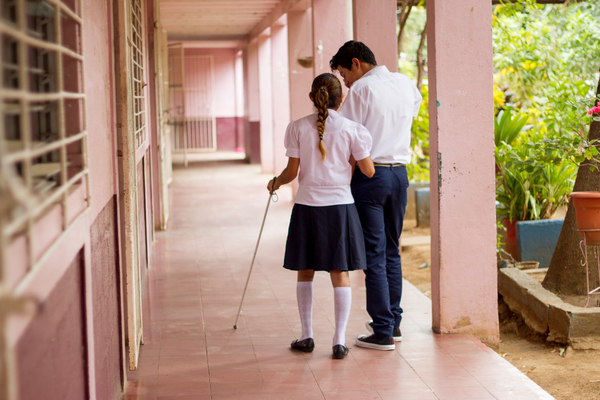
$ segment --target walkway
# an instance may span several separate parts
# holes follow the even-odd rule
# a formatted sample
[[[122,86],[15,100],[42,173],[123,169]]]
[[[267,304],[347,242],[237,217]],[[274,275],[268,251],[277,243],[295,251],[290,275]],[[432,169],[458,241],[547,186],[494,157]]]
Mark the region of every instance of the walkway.
[[[291,189],[281,188],[278,203],[271,204],[237,331],[233,326],[268,197],[265,187],[270,176],[260,174],[260,167],[233,161],[191,164],[188,168],[176,167],[171,188],[171,217],[168,231],[157,233],[153,260],[145,292],[144,323],[145,344],[141,349],[138,370],[129,373],[129,386],[124,399],[156,400],[163,399],[262,399],[417,399],[505,399],[516,400],[553,399],[548,394],[509,363],[475,339],[464,336],[442,336],[433,334],[431,328],[431,301],[407,282],[402,303],[405,313],[402,328],[404,342],[398,343],[395,351],[384,352],[359,348],[353,345],[355,334],[365,333],[365,292],[362,272],[351,273],[353,302],[347,335],[350,354],[343,360],[333,360],[330,356],[334,322],[333,293],[327,274],[317,274],[315,281],[314,326],[315,352],[307,354],[292,352],[288,344],[300,334],[300,326],[295,297],[295,274],[281,268],[291,206]]]

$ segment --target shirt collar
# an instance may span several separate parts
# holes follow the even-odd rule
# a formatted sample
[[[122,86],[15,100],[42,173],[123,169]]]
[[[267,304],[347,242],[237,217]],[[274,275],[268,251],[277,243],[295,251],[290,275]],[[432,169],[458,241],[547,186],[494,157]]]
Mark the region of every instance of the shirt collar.
[[[361,78],[361,79],[368,76],[372,75],[376,75],[385,73],[389,72],[386,66],[384,65],[380,66],[377,66],[365,73]]]

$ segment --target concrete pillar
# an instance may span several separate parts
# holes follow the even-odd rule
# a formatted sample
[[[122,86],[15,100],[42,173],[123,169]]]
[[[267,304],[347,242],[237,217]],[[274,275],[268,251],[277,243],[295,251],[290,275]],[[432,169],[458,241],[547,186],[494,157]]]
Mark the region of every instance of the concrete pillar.
[[[429,95],[431,174],[431,230],[433,330],[439,333],[461,333],[472,334],[489,343],[497,344],[499,340],[497,304],[497,291],[495,207],[493,121],[492,28],[491,3],[477,0],[465,0],[458,2],[431,0],[427,2],[428,36]]]
[[[258,77],[260,113],[260,152],[262,169],[263,173],[274,173],[273,122],[273,114],[272,81],[271,77],[272,73],[271,38],[271,31],[269,27],[265,31],[258,36]]]
[[[288,57],[288,32],[286,15],[283,15],[271,28],[272,64],[273,131],[274,169],[274,173],[277,174],[281,172],[287,164],[287,158],[285,155],[284,138],[286,128],[290,121],[290,87]]]
[[[398,72],[397,33],[396,0],[353,0],[353,26],[354,40],[362,42],[368,46],[373,52],[377,61],[378,65],[385,65],[392,72]]]
[[[237,50],[235,58],[234,74],[235,80],[235,130],[236,134],[235,145],[235,151],[244,151],[244,113],[245,109],[244,92],[244,88],[245,84],[244,79],[244,69],[243,54],[242,50]]]
[[[244,60],[244,81],[245,101],[244,105],[245,125],[245,148],[247,161],[251,163],[260,163],[260,119],[258,65],[258,39],[255,39],[248,43],[243,52]]]
[[[290,114],[291,120],[296,120],[314,112],[314,108],[308,97],[314,75],[314,69],[312,65],[308,67],[304,67],[298,62],[298,58],[314,57],[313,47],[312,10],[310,8],[306,10],[289,12],[287,17],[288,27],[288,54],[290,89]]]
[[[314,64],[314,76],[327,72],[331,72],[329,62],[332,57],[345,42],[352,39],[351,15],[352,9],[351,3],[347,0],[313,0],[312,12],[313,28]]]

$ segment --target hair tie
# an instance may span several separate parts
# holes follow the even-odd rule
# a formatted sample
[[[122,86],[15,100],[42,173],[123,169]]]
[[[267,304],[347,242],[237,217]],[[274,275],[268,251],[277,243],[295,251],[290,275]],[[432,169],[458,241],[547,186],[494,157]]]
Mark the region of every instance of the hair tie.
[[[327,88],[324,86],[322,86],[322,88],[321,86],[319,90],[327,91]]]

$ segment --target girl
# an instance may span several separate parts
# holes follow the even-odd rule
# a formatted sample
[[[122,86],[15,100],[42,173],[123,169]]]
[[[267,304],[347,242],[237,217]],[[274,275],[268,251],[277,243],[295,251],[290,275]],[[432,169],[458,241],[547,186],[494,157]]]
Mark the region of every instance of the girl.
[[[272,194],[282,185],[290,182],[297,176],[300,164],[299,187],[291,217],[283,268],[298,271],[297,298],[302,328],[302,336],[290,344],[292,349],[311,353],[314,348],[312,325],[312,306],[313,298],[312,283],[315,271],[329,271],[334,290],[336,330],[333,340],[333,358],[342,359],[349,353],[345,343],[345,332],[351,305],[351,292],[348,271],[366,268],[365,250],[362,229],[349,187],[355,163],[368,178],[373,176],[375,169],[370,157],[372,143],[370,133],[361,125],[340,116],[337,111],[342,101],[342,89],[339,80],[331,73],[324,73],[314,79],[309,97],[314,104],[318,112],[290,123],[287,128],[284,141],[289,159],[287,166],[280,175],[269,181],[267,188]]]

